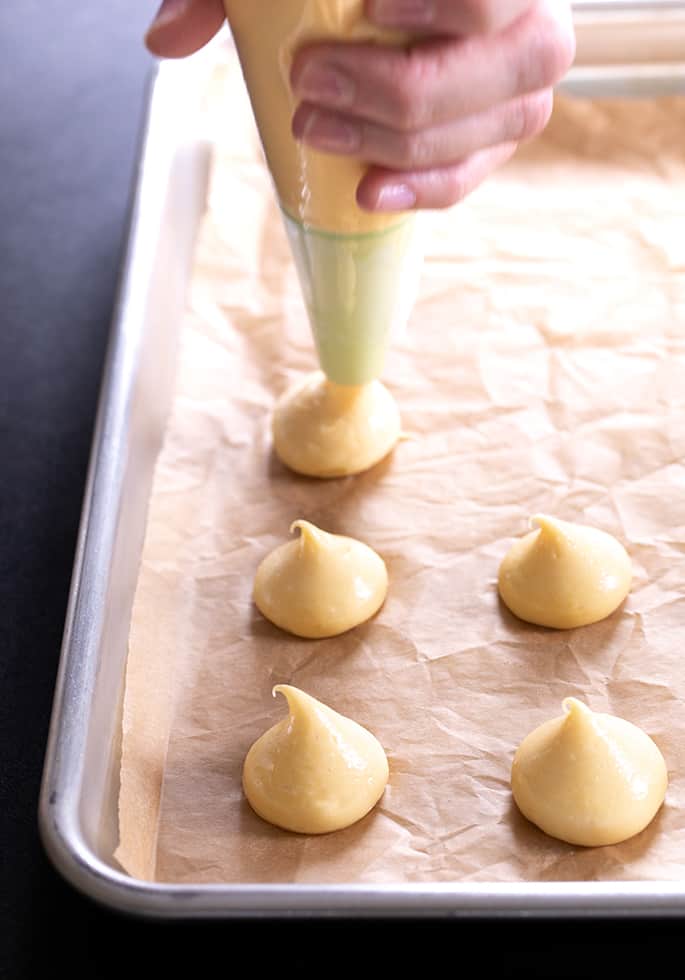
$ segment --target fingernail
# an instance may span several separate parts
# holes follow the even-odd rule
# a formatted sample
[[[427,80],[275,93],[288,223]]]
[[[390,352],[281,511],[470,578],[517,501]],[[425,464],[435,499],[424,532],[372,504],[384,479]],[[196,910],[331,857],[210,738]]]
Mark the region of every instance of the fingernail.
[[[399,183],[397,184],[385,184],[379,191],[376,201],[375,210],[382,211],[397,211],[408,210],[412,208],[416,205],[416,194],[408,185]]]
[[[345,121],[329,114],[314,109],[303,112],[297,112],[293,120],[293,133],[296,138],[302,140],[316,149],[337,153],[353,153],[359,150],[361,141],[361,134],[358,126],[351,122]]]
[[[390,27],[418,27],[427,26],[433,23],[435,18],[435,0],[374,0],[371,5],[371,16],[376,23]]]
[[[310,63],[305,66],[294,85],[295,92],[301,99],[336,107],[349,107],[355,102],[356,86],[352,79],[340,70],[329,65]]]

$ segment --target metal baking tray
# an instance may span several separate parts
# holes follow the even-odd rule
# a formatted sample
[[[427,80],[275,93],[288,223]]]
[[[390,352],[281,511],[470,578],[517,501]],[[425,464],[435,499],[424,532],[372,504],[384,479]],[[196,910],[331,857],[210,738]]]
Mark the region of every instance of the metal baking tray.
[[[227,884],[170,885],[140,881],[125,874],[112,857],[116,845],[121,717],[129,624],[143,540],[154,466],[172,396],[177,339],[190,274],[195,235],[205,203],[212,144],[197,128],[197,106],[214,60],[201,56],[159,66],[152,81],[130,221],[128,244],[113,323],[87,481],[41,791],[38,820],[45,849],[59,872],[80,891],[106,906],[142,916],[201,918],[295,915],[539,917],[670,916],[685,914],[685,882],[425,883],[373,885]],[[564,84],[565,91],[593,97],[685,93],[685,65],[631,71],[624,66],[608,70],[574,69]]]

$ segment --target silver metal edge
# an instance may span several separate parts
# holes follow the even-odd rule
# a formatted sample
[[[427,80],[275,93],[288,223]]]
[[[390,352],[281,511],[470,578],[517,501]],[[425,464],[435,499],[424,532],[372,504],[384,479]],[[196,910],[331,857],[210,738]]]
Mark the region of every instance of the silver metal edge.
[[[144,333],[147,290],[155,260],[149,237],[160,217],[177,146],[159,148],[155,122],[158,112],[166,102],[167,115],[183,69],[178,64],[157,66],[150,72],[127,222],[126,238],[93,436],[62,643],[45,754],[38,809],[38,826],[44,849],[58,870],[76,887],[95,898],[102,880],[131,882],[104,863],[86,843],[79,820],[79,794],[93,690],[98,672],[110,567],[120,507],[133,384]],[[183,243],[189,258],[193,243]],[[177,81],[167,85],[168,76]]]
[[[612,65],[604,67],[588,66],[573,67],[557,87],[560,93],[576,97],[597,99],[612,98],[653,98],[685,94],[685,62],[678,64]]]
[[[571,4],[574,14],[598,14],[608,17],[629,14],[642,14],[648,16],[665,12],[685,12],[685,0],[617,0],[613,2],[605,0],[576,0]]]
[[[46,755],[39,807],[39,827],[46,853],[62,875],[89,898],[118,911],[154,918],[332,917],[359,916],[510,918],[669,917],[685,914],[685,883],[668,881],[469,883],[362,885],[260,885],[240,884],[187,886],[144,882],[132,878],[103,862],[86,843],[78,823],[78,798],[64,788],[75,785],[74,770],[82,765],[89,699],[98,667],[98,653],[109,556],[114,536],[118,494],[124,464],[118,451],[126,428],[128,391],[117,384],[139,348],[141,321],[121,316],[127,299],[143,285],[150,266],[134,262],[143,230],[145,186],[141,181],[159,84],[157,72],[152,80],[130,217],[126,253],[95,428]]]
[[[135,261],[143,201],[143,163],[149,140],[158,70],[157,66],[149,76],[145,115],[139,140],[138,160],[127,221],[126,241],[93,435],[60,656],[44,762],[38,811],[39,829],[44,847],[55,865],[74,884],[81,884],[75,865],[86,863],[95,867],[98,859],[93,854],[81,855],[80,860],[73,861],[70,841],[73,835],[74,815],[71,811],[76,802],[68,790],[81,768],[88,717],[89,696],[92,692],[98,664],[97,654],[102,626],[109,556],[113,540],[117,492],[121,484],[123,460],[119,452],[126,423],[128,393],[117,381],[124,373],[124,364],[135,357],[137,342],[134,332],[123,316],[127,297],[137,290],[131,281],[144,273]]]

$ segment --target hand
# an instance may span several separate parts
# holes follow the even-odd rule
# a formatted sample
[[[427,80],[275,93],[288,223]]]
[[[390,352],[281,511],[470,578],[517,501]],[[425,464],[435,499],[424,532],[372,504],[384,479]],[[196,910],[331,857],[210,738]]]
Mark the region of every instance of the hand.
[[[574,61],[575,41],[569,3],[555,0],[366,0],[366,17],[375,24],[427,36],[406,50],[367,44],[316,43],[297,52],[290,80],[300,102],[292,122],[295,137],[322,151],[359,157],[371,165],[356,191],[359,205],[369,210],[448,207],[461,199],[514,152],[518,143],[542,132],[552,112],[552,89]]]
[[[559,0],[366,0],[366,16],[375,24],[426,37],[405,50],[360,43],[314,43],[296,53],[291,76],[294,93],[300,101],[293,120],[294,137],[326,152],[362,157],[370,166],[356,193],[364,209],[385,211],[445,207],[458,202],[513,153],[519,143],[543,131],[552,110],[552,88],[570,67],[576,50],[569,2]],[[220,27],[224,17],[222,0],[165,0],[145,40],[153,53],[168,57],[186,56],[206,43]]]

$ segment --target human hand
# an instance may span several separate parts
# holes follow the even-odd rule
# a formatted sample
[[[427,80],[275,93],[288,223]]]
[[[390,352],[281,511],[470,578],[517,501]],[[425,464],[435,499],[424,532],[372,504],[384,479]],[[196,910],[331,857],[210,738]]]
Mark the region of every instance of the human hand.
[[[380,27],[399,29],[424,38],[406,49],[361,43],[325,42],[308,45],[295,54],[290,80],[299,103],[293,119],[293,135],[320,151],[359,157],[370,165],[356,192],[361,208],[383,211],[447,207],[459,201],[515,152],[518,143],[542,132],[552,111],[552,89],[573,62],[575,45],[570,6],[566,0],[365,0],[366,17]],[[149,49],[163,56],[184,56],[201,46],[215,34],[224,18],[222,0],[164,0],[157,20],[146,37]]]
[[[291,74],[293,89],[300,102],[293,120],[293,134],[318,150],[359,157],[371,165],[356,191],[359,204],[366,209],[388,211],[412,208],[438,208],[452,205],[469,193],[494,169],[513,154],[519,142],[535,136],[545,128],[552,110],[552,89],[572,63],[576,49],[569,3],[557,0],[366,0],[366,17],[376,25],[427,36],[407,49],[355,43],[316,43],[297,52]]]

